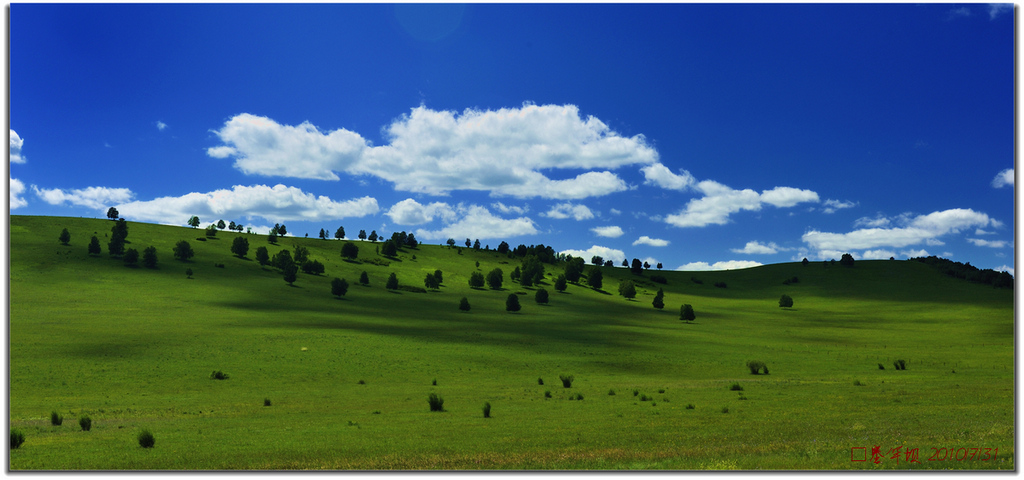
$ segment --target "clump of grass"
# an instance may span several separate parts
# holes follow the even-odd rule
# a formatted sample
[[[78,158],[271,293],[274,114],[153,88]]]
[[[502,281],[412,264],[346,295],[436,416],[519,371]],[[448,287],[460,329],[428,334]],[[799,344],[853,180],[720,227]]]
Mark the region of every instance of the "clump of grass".
[[[56,411],[52,411],[50,419],[51,419],[51,424],[55,426],[59,426],[62,425],[63,420],[63,416],[59,415]]]
[[[147,430],[143,430],[138,434],[137,438],[139,445],[144,448],[152,448],[155,444],[155,438],[152,433]]]
[[[570,399],[573,400],[583,400],[584,398],[584,396],[582,394],[578,393],[574,396],[570,396]]]
[[[615,389],[610,389],[608,393],[609,396],[617,395],[616,394],[614,390]]]
[[[879,363],[878,364],[878,369],[881,370],[885,370],[885,368],[883,364]]]
[[[267,407],[271,406],[271,401],[269,398],[265,398],[263,404],[266,408]]]
[[[229,378],[229,375],[219,370],[218,370],[211,372],[210,378],[213,379],[220,380],[224,380]]]
[[[10,432],[10,448],[15,449],[19,448],[25,441],[25,435],[21,431],[13,428]]]
[[[544,396],[546,398],[552,398],[552,395],[550,390],[546,390],[548,391],[545,391]]]
[[[721,413],[725,414],[729,413],[729,411],[728,407],[723,407],[721,411]]]
[[[380,410],[376,410],[371,413],[375,415],[380,415],[381,413],[381,411]]]
[[[695,409],[695,406],[692,404],[687,404],[686,409]]]
[[[665,393],[666,390],[663,388],[662,388],[658,390],[658,393],[661,394]]]
[[[742,386],[737,382],[738,383],[734,383],[730,386],[730,390],[733,391],[742,391],[744,390]]]
[[[652,400],[652,397],[648,397],[646,394],[642,394],[639,399],[643,402]]]
[[[542,378],[538,378],[538,385],[544,385],[544,382]]]
[[[901,370],[906,370],[906,365],[904,360],[900,359],[896,361],[897,362],[899,366],[898,369]]]
[[[82,416],[79,420],[79,424],[83,432],[84,431],[90,431],[91,429],[92,421],[90,417],[86,416]]]
[[[559,377],[562,383],[564,388],[571,388],[572,383],[574,380],[574,376],[572,375],[559,375]]]
[[[483,407],[483,414],[484,418],[490,418],[491,406],[490,402],[485,402],[485,403]]]
[[[741,394],[738,398],[740,400],[747,400],[747,396],[746,398],[745,396]]]
[[[638,389],[634,389],[632,392],[634,396],[638,396],[639,395],[639,391]]]
[[[863,383],[858,380],[860,379],[856,380],[853,383],[854,386],[861,386],[865,385]]]
[[[430,393],[428,397],[428,402],[430,407],[430,411],[443,411],[443,405],[444,401],[442,397],[439,396],[435,393]]]
[[[362,385],[364,385],[366,382],[364,380],[360,379],[357,383],[357,384]]]
[[[435,386],[437,385],[437,382],[436,377],[434,380],[433,378],[432,385]]]

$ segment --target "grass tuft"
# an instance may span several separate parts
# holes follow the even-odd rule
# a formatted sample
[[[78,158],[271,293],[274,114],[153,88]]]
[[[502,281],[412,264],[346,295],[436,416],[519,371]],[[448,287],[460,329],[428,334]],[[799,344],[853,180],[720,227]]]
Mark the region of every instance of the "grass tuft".
[[[732,391],[742,391],[744,390],[742,386],[737,382],[732,384],[729,389]]]
[[[443,406],[444,399],[435,393],[430,393],[428,397],[428,402],[430,407],[430,411],[444,412]]]
[[[572,383],[574,380],[574,376],[572,375],[560,375],[559,377],[562,383],[564,388],[571,388]]]
[[[490,402],[485,402],[485,403],[483,407],[483,414],[484,418],[490,418],[491,406]]]
[[[24,433],[16,429],[12,429],[10,432],[10,448],[15,449],[19,448],[25,441],[25,437]]]
[[[210,378],[212,379],[221,380],[225,380],[229,378],[229,375],[219,370],[218,370],[211,372]]]
[[[86,416],[82,416],[79,420],[79,424],[82,431],[90,431],[91,429],[92,421],[90,417]]]
[[[137,436],[138,444],[143,448],[152,448],[155,444],[155,438],[152,433],[147,430],[142,430]]]
[[[62,425],[63,420],[63,416],[59,415],[56,411],[52,411],[50,419],[51,419],[51,424],[55,426],[59,426]]]

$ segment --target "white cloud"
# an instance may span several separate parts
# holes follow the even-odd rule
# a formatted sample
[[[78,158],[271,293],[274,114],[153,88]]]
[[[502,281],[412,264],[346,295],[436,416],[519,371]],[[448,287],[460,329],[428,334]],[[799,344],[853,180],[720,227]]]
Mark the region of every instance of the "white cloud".
[[[24,144],[24,140],[12,129],[10,129],[10,149],[9,151],[10,163],[26,163],[26,158],[20,153]]]
[[[492,208],[493,208],[504,214],[514,214],[521,215],[526,213],[530,210],[527,205],[521,206],[506,205],[500,202],[495,203],[491,204]]]
[[[39,198],[52,205],[60,205],[64,203],[100,210],[105,210],[111,207],[130,200],[135,196],[128,188],[89,187],[82,189],[71,189],[67,190],[57,189],[41,189],[32,184],[33,191]]]
[[[483,206],[473,205],[467,207],[460,204],[456,208],[456,216],[459,220],[440,229],[432,231],[421,229],[416,231],[417,238],[427,240],[445,240],[449,238],[504,239],[526,235],[534,235],[538,232],[533,221],[526,217],[522,217],[514,219],[506,219],[495,216]]]
[[[161,121],[157,121],[156,123],[156,127],[161,131],[167,128],[167,124]]]
[[[619,210],[615,208],[612,208],[608,211],[613,215],[621,215],[622,212]]]
[[[1009,168],[996,174],[992,181],[992,186],[996,188],[1000,188],[1006,186],[1014,186],[1014,169]]]
[[[410,198],[397,202],[385,215],[391,218],[393,222],[402,225],[418,225],[430,222],[436,217],[441,217],[447,222],[454,221],[456,213],[448,204],[440,202],[435,202],[428,205],[423,205]]]
[[[619,265],[626,257],[625,253],[620,250],[602,246],[594,245],[586,250],[576,250],[570,249],[559,252],[559,253],[583,258],[587,264],[593,256],[600,256],[605,260],[612,260],[614,265]]]
[[[647,257],[639,260],[641,260],[641,262],[646,263],[650,265],[650,268],[655,268],[658,263],[657,259],[653,257]]]
[[[671,241],[660,239],[652,238],[645,235],[640,237],[632,243],[633,246],[642,245],[647,245],[657,247],[664,247],[669,245]]]
[[[692,262],[681,266],[675,269],[678,271],[701,271],[724,270],[730,270],[750,268],[763,265],[761,263],[753,261],[747,261],[732,260],[728,261],[722,261],[711,264],[704,262]]]
[[[998,272],[1003,272],[1003,271],[1007,272],[1011,275],[1014,275],[1014,268],[1013,266],[1005,265],[1005,264],[992,269]]]
[[[873,260],[886,260],[892,258],[896,256],[895,252],[888,250],[878,249],[880,250],[865,250],[862,254],[858,255],[855,253],[851,253],[851,255],[854,255],[856,259]]]
[[[22,182],[14,178],[10,178],[9,207],[10,211],[28,205],[28,203],[21,195],[25,192],[26,188]]]
[[[773,254],[778,253],[781,249],[776,243],[772,242],[766,245],[755,241],[750,241],[741,249],[731,249],[734,253],[749,254]]]
[[[570,202],[555,205],[547,212],[541,215],[557,219],[563,219],[571,217],[578,221],[588,219],[594,218],[594,214],[587,206],[580,204],[573,204]]]
[[[992,232],[984,230],[984,229],[979,228],[975,230],[975,235],[991,235],[995,233],[996,232]]]
[[[907,226],[895,228],[867,228],[841,234],[823,232],[812,230],[804,234],[802,240],[814,249],[844,251],[876,248],[884,246],[899,248],[923,243],[951,233],[958,233],[964,228],[988,226],[992,221],[986,214],[968,209],[952,209],[908,218],[899,222]]]
[[[702,198],[690,200],[681,212],[664,217],[667,223],[680,227],[701,227],[713,224],[723,225],[727,223],[731,214],[744,210],[759,211],[765,203],[781,208],[794,206],[799,203],[808,202],[818,202],[819,198],[816,192],[788,187],[777,187],[759,194],[752,189],[736,190],[712,180],[703,180],[695,188],[706,195]]]
[[[454,190],[478,190],[501,196],[579,199],[627,190],[625,182],[610,171],[588,171],[571,178],[549,178],[540,171],[561,169],[612,169],[634,164],[649,164],[657,161],[657,152],[647,144],[643,136],[623,137],[595,117],[581,118],[577,106],[525,105],[520,108],[494,110],[436,111],[420,106],[383,128],[388,145],[373,147],[359,134],[343,129],[323,133],[307,121],[297,127],[281,125],[267,118],[246,114],[234,116],[216,133],[224,144],[207,149],[208,155],[219,158],[236,157],[235,167],[249,174],[337,180],[336,172],[374,176],[394,183],[396,190],[442,195]]]
[[[602,237],[613,238],[617,238],[623,235],[624,231],[620,227],[616,226],[605,226],[603,227],[595,227],[591,229],[595,234]]]
[[[915,250],[911,249],[909,250],[903,250],[899,254],[908,258],[925,257],[931,256],[926,250],[922,249]]]
[[[205,221],[219,219],[238,221],[244,218],[261,218],[271,222],[332,220],[378,214],[379,208],[375,198],[365,197],[339,202],[324,196],[316,196],[296,188],[279,184],[272,187],[264,185],[244,186],[236,185],[230,190],[222,189],[206,193],[191,193],[177,197],[163,197],[152,200],[131,202],[115,206],[123,216],[141,221],[150,221],[168,224],[184,224],[191,215],[196,215]]]
[[[872,219],[867,217],[862,217],[854,221],[854,227],[863,227],[876,228],[888,226],[891,222],[889,219],[880,214],[876,218]]]
[[[925,240],[925,244],[928,246],[941,246],[946,244],[942,241],[937,239],[931,238]]]
[[[1003,240],[994,241],[990,241],[982,239],[972,238],[967,238],[967,241],[975,245],[975,246],[995,248],[1003,248],[1007,246],[1008,242]]]
[[[947,20],[950,20],[961,17],[967,17],[971,16],[971,12],[969,8],[965,7],[960,7],[947,11]]]
[[[841,201],[833,199],[829,199],[824,202],[825,207],[822,211],[827,214],[831,214],[840,209],[843,209],[855,207],[857,204],[851,201]]]
[[[991,3],[988,7],[988,12],[990,16],[990,20],[994,20],[998,16],[1003,13],[1008,12],[1012,12],[1014,7],[1012,3]]]
[[[686,170],[680,169],[680,176],[674,173],[662,164],[658,163],[640,168],[645,178],[644,184],[655,185],[666,189],[684,191],[693,187],[697,183],[695,178]]]

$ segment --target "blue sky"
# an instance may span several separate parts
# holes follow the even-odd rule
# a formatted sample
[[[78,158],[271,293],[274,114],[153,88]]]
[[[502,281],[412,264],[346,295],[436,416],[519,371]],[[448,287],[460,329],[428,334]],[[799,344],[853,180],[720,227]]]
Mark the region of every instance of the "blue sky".
[[[935,255],[1012,273],[1014,253],[1014,39],[1012,6],[979,4],[885,5],[324,5],[84,5],[12,4],[10,12],[10,214],[102,217],[112,205],[128,220],[180,225],[197,214],[205,225],[223,218],[263,232],[278,222],[298,237],[344,226],[346,233],[409,231],[425,243],[478,238],[483,245],[543,243],[576,255],[647,260],[668,269],[715,269],[794,261],[837,259],[846,251],[861,259]]]

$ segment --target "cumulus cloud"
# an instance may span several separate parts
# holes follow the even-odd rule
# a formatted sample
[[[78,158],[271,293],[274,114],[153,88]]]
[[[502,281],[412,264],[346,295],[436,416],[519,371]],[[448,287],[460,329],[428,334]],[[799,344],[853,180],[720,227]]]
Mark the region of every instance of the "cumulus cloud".
[[[652,238],[645,235],[640,237],[632,243],[633,246],[642,245],[647,245],[657,247],[664,247],[669,245],[671,241],[660,239]]]
[[[570,202],[554,205],[548,212],[541,214],[550,218],[560,219],[573,218],[578,221],[594,218],[594,214],[587,206],[580,204],[573,204]]]
[[[729,222],[730,215],[743,210],[759,211],[764,203],[781,208],[791,207],[803,202],[818,202],[819,198],[816,192],[788,187],[778,187],[758,193],[750,189],[736,190],[712,180],[703,180],[694,187],[705,195],[703,197],[690,200],[681,212],[665,216],[665,222],[678,227],[701,227],[713,224],[723,225]]]
[[[855,207],[857,204],[851,201],[842,201],[831,199],[829,199],[824,202],[825,207],[822,211],[827,214],[831,214],[840,209],[843,209]]]
[[[968,209],[951,209],[900,220],[904,226],[892,228],[865,228],[846,233],[831,233],[812,230],[803,235],[802,240],[814,249],[843,251],[869,249],[881,247],[891,247],[898,248],[920,244],[944,235],[957,233],[966,228],[989,226],[993,222],[986,214]]]
[[[190,193],[176,197],[161,197],[153,200],[124,203],[116,206],[122,216],[140,221],[148,221],[167,224],[182,224],[194,214],[202,218],[221,219],[262,218],[269,222],[333,220],[377,214],[379,209],[376,199],[368,196],[339,202],[324,196],[317,196],[297,188],[279,184],[272,187],[264,185],[245,186],[237,185],[228,190],[221,189],[205,193]]]
[[[927,250],[921,249],[916,250],[910,249],[908,250],[904,250],[900,252],[900,256],[901,255],[907,258],[926,257],[930,256]],[[952,255],[944,254],[946,258]]]
[[[761,263],[753,261],[747,261],[732,260],[728,261],[720,261],[713,264],[710,264],[706,262],[694,262],[688,263],[677,268],[674,270],[681,271],[701,271],[724,270],[730,270],[750,268],[763,265]]]
[[[393,222],[402,225],[420,225],[434,220],[438,216],[448,222],[454,221],[456,213],[448,204],[441,202],[435,202],[428,205],[423,205],[410,198],[399,202],[392,206],[390,210],[384,214],[389,216]]]
[[[493,215],[487,208],[477,205],[465,206],[461,204],[455,208],[455,218],[460,219],[440,229],[431,231],[431,230],[420,229],[415,232],[418,239],[425,240],[443,240],[453,238],[503,239],[527,235],[534,235],[538,232],[533,221],[527,217],[521,217],[513,219],[506,219]]]
[[[495,209],[503,214],[513,214],[522,215],[530,211],[527,205],[522,206],[506,205],[500,202],[490,204]]]
[[[98,210],[105,210],[112,206],[129,201],[135,196],[128,188],[88,187],[84,189],[75,189],[63,190],[58,188],[52,189],[40,189],[36,185],[32,185],[33,192],[42,200],[52,205],[60,205],[66,203],[77,206],[82,206]]]
[[[741,249],[731,249],[734,253],[747,254],[774,254],[783,249],[773,242],[766,244],[762,244],[756,241],[751,241],[746,243],[745,247]]]
[[[22,196],[26,189],[23,183],[17,179],[13,178],[10,178],[9,207],[10,211],[28,205],[27,201]]]
[[[876,250],[865,250],[860,256],[855,253],[851,253],[856,259],[873,260],[886,260],[896,256],[895,252],[889,250],[880,249]]]
[[[762,192],[760,199],[763,202],[781,208],[786,208],[794,206],[800,203],[811,202],[815,203],[819,202],[819,197],[817,193],[809,190],[800,189],[789,187],[776,187],[776,188]]]
[[[342,129],[324,133],[308,122],[295,126],[281,125],[268,118],[242,113],[227,121],[216,133],[224,144],[207,149],[208,155],[218,158],[235,157],[235,167],[248,174],[337,180],[336,172],[373,176],[392,182],[397,190],[443,195],[453,190],[478,190],[501,196],[579,199],[626,190],[629,186],[609,170],[628,165],[655,163],[659,157],[642,135],[624,138],[594,116],[582,118],[576,105],[525,105],[520,108],[494,110],[436,111],[421,106],[395,120],[383,129],[388,145],[373,147],[357,133]],[[551,178],[539,172],[561,169],[591,170],[569,178]]]
[[[876,228],[888,226],[891,222],[891,220],[880,214],[876,218],[862,217],[854,221],[854,227],[863,227]]]
[[[1005,186],[1014,186],[1014,169],[1009,168],[1003,171],[1002,171],[995,175],[995,178],[992,179],[992,186],[996,188],[1001,188]]]
[[[967,241],[975,245],[975,246],[995,248],[1003,248],[1007,246],[1008,242],[1003,240],[991,241],[982,239],[972,238],[967,238]]]
[[[10,129],[10,142],[9,157],[11,163],[26,163],[26,158],[20,153],[24,144],[24,140],[12,129]]]
[[[662,164],[658,163],[640,168],[645,178],[645,184],[655,185],[666,189],[684,191],[691,188],[697,183],[696,180],[688,171],[680,169],[680,175],[676,174]]]
[[[624,231],[620,227],[616,226],[606,226],[602,227],[595,227],[590,230],[597,235],[602,237],[613,238],[617,238],[623,235]]]
[[[572,249],[561,251],[559,253],[581,258],[585,259],[588,263],[593,256],[600,256],[606,260],[612,260],[615,265],[621,264],[622,260],[626,259],[625,253],[621,250],[611,248],[597,245],[594,245],[586,250],[576,250]]]

